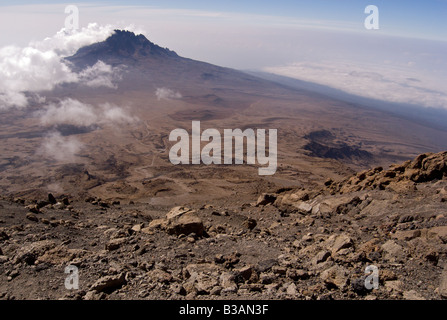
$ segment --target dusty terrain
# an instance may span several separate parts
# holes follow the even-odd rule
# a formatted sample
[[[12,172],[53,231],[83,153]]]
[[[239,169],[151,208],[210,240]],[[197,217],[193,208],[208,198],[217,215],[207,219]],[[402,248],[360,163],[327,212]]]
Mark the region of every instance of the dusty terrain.
[[[391,114],[336,100],[317,94],[284,86],[237,71],[179,57],[173,52],[144,41],[132,34],[124,34],[107,44],[85,47],[68,60],[75,64],[72,68],[81,68],[101,60],[119,70],[115,88],[92,88],[77,84],[62,85],[50,92],[41,92],[46,101],[36,101],[25,109],[10,109],[0,113],[0,136],[2,147],[0,158],[0,194],[43,198],[50,192],[68,193],[75,197],[94,196],[110,200],[138,199],[151,204],[184,204],[193,200],[224,199],[230,196],[250,197],[255,193],[283,187],[317,185],[329,177],[339,178],[356,171],[379,165],[385,166],[412,158],[421,153],[447,150],[447,133]],[[168,155],[173,142],[168,141],[170,132],[179,127],[190,132],[192,120],[201,120],[201,129],[214,128],[221,132],[225,129],[278,129],[278,169],[274,176],[259,177],[255,166],[242,165],[222,166],[191,165],[175,166],[169,162]],[[89,116],[76,113],[74,117],[61,119],[61,112],[57,113],[58,117],[48,111],[48,105],[56,105],[68,98],[90,106],[99,112],[102,104],[112,104],[121,108],[132,121],[126,122],[108,121],[102,113],[94,124],[88,121]],[[71,140],[76,140],[82,147],[69,157],[64,155]],[[60,134],[62,142],[53,146],[50,153],[45,146],[55,133]],[[162,87],[180,95],[161,98],[156,93]],[[135,53],[127,50],[134,45]]]
[[[78,69],[93,64],[99,59],[122,70],[114,88],[91,88],[76,84],[68,84],[42,94],[46,101],[37,101],[26,109],[13,109],[0,112],[0,135],[2,150],[0,161],[0,298],[5,299],[381,299],[441,299],[447,296],[446,241],[447,215],[445,204],[447,200],[446,153],[417,156],[429,152],[440,152],[447,149],[447,132],[394,115],[271,82],[237,71],[183,58],[132,34],[123,33],[109,41],[84,48],[68,60]],[[257,165],[174,165],[169,162],[169,132],[181,127],[190,132],[192,120],[201,120],[202,129],[278,129],[278,171],[272,176],[258,176]],[[112,103],[126,111],[130,121],[118,124],[102,118],[92,125],[85,117],[48,122],[48,105],[68,98],[99,108],[99,104]],[[79,267],[79,290],[67,290],[64,285],[67,265]],[[366,266],[379,268],[379,289],[366,290],[364,284]],[[167,88],[180,94],[162,98],[156,95],[159,88]],[[48,142],[55,132],[62,142],[49,152]],[[81,147],[69,156],[67,146],[72,138]],[[403,163],[387,170],[392,163]]]
[[[262,195],[254,202],[216,201],[188,207],[157,206],[139,203],[113,203],[93,198],[75,201],[62,195],[56,198],[42,199],[36,203],[17,198],[1,200],[0,295],[3,299],[318,299],[436,299],[447,298],[447,214],[445,204],[447,200],[447,153],[423,155],[411,161],[387,169],[377,168],[362,172],[342,181],[327,181],[325,187],[314,189],[295,188]],[[71,265],[79,267],[79,289],[66,290],[64,267]],[[378,268],[379,287],[371,290],[365,289],[365,268],[372,265]]]

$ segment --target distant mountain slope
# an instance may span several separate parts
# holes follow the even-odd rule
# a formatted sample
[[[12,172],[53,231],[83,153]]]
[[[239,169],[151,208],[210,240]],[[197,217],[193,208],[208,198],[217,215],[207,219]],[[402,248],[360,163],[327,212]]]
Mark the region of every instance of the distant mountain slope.
[[[447,131],[447,110],[436,108],[421,107],[417,105],[385,101],[364,97],[346,92],[342,90],[323,85],[276,74],[258,71],[244,71],[249,74],[267,80],[292,88],[317,93],[328,97],[346,102],[380,110],[386,112],[397,115],[402,118],[410,120],[440,130]]]
[[[127,72],[123,72],[122,88],[135,90],[153,88],[162,86],[175,87],[186,87],[191,84],[204,88],[229,87],[244,88],[251,87],[258,88],[263,87],[271,89],[284,87],[273,82],[234,69],[218,66],[208,63],[179,56],[177,53],[167,48],[163,48],[151,42],[143,34],[137,35],[133,32],[122,30],[116,30],[113,34],[104,41],[80,48],[73,56],[64,58],[71,63],[72,68],[78,71],[101,61],[114,67],[123,66]]]

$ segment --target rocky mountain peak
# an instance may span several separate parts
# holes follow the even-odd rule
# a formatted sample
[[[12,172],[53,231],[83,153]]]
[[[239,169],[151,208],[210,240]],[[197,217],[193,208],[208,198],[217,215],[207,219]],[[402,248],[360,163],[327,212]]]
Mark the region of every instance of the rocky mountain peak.
[[[104,41],[80,48],[73,56],[66,58],[68,60],[80,66],[91,65],[100,60],[113,63],[118,63],[124,60],[139,60],[149,58],[156,58],[179,57],[176,53],[167,48],[163,48],[151,42],[142,34],[137,35],[133,32],[125,30],[114,30],[114,33]]]
[[[135,57],[139,55],[144,56],[149,55],[172,56],[177,56],[176,53],[166,48],[163,48],[155,44],[148,40],[145,36],[141,34],[137,35],[132,32],[124,30],[115,30],[115,33],[105,40],[106,45],[107,43],[108,49],[112,50],[116,54],[123,56],[133,56]]]

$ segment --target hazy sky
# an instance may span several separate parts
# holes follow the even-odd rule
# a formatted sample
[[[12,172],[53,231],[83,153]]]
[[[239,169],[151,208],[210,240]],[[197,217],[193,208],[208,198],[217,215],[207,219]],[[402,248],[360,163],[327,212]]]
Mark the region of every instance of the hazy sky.
[[[80,11],[80,28],[92,23],[122,28],[133,24],[133,30],[143,33],[152,41],[164,47],[168,47],[183,56],[224,66],[242,69],[260,69],[327,85],[360,95],[390,101],[411,103],[427,107],[447,108],[447,0],[412,1],[396,0],[358,0],[268,1],[264,0],[248,1],[206,1],[164,0],[160,1],[98,1],[94,3],[82,2],[44,1],[37,3],[33,1],[15,1],[13,7],[7,2],[0,2],[0,28],[2,32],[0,47],[11,45],[26,47],[32,41],[37,42],[54,35],[64,27],[66,5],[71,4],[77,5]],[[368,30],[364,27],[365,7],[372,4],[379,8],[379,30]]]
[[[295,0],[281,0],[277,1],[263,0],[231,0],[221,1],[199,0],[192,1],[184,0],[124,1],[120,0],[98,1],[53,1],[49,0],[37,2],[41,5],[45,4],[51,5],[46,12],[36,11],[43,16],[36,16],[29,20],[30,24],[35,21],[45,22],[44,16],[57,13],[59,4],[73,4],[84,8],[91,7],[137,6],[139,7],[178,10],[182,9],[216,13],[235,13],[247,16],[256,15],[273,16],[287,18],[284,23],[314,22],[321,25],[331,27],[332,23],[337,23],[342,28],[355,30],[363,28],[364,8],[370,4],[376,5],[380,10],[381,28],[381,33],[442,40],[447,41],[447,24],[445,20],[447,12],[447,0],[408,1],[404,0],[309,0],[305,1]],[[23,6],[23,11],[17,10],[13,13],[17,23],[25,23],[22,19],[34,10],[25,9],[38,6],[35,1],[26,1],[20,0],[13,2],[14,6]],[[116,9],[103,9],[102,16],[107,19],[108,15],[116,11]],[[11,5],[11,1],[0,1],[0,6],[6,7]],[[217,14],[211,25],[221,22]],[[123,20],[132,20],[132,16],[122,15]],[[118,16],[112,14],[108,16],[113,20]],[[82,14],[88,16],[88,8]],[[81,18],[84,24],[89,22]],[[150,25],[150,20],[144,23]],[[54,23],[52,20],[47,23]]]

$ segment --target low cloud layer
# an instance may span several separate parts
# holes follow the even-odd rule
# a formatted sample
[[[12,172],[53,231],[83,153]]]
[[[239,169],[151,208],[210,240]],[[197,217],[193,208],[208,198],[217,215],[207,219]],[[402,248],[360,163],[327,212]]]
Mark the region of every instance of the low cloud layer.
[[[97,106],[90,105],[77,100],[68,98],[57,103],[48,105],[43,109],[33,114],[39,118],[42,125],[47,126],[71,125],[78,127],[86,127],[111,124],[119,125],[132,123],[138,120],[137,118],[129,115],[126,109],[109,103],[104,103]],[[37,154],[47,159],[51,159],[60,162],[76,162],[76,155],[84,148],[84,144],[75,136],[65,136],[55,129],[45,136],[39,149]]]
[[[182,95],[178,92],[168,88],[162,87],[164,88],[157,88],[155,93],[157,97],[158,100],[162,100],[177,99],[181,99],[182,97]]]
[[[23,107],[27,105],[27,98],[24,93],[28,91],[34,92],[45,90],[51,90],[56,84],[64,82],[75,82],[77,78],[64,63],[62,63],[59,56],[53,51],[41,51],[35,48],[30,47],[24,48],[12,47],[0,48],[0,108],[5,108],[9,106],[14,106]]]
[[[93,106],[74,99],[69,98],[59,102],[58,104],[51,104],[36,113],[43,125],[59,125],[63,124],[88,127],[88,126],[112,123],[122,124],[125,123],[131,123],[138,120],[134,117],[130,116],[126,110],[121,107],[108,103],[101,104],[98,106]]]
[[[95,24],[89,24],[87,28],[83,28],[79,31],[67,31],[63,29],[54,36],[39,42],[32,42],[26,47],[9,46],[0,48],[0,109],[6,109],[10,107],[26,107],[29,102],[29,94],[45,90],[50,90],[62,83],[78,82],[93,87],[105,86],[113,88],[116,70],[101,61],[77,74],[71,71],[69,67],[64,63],[63,58],[74,54],[80,47],[104,40],[113,33],[113,26],[99,26]]]
[[[77,75],[77,81],[84,85],[94,88],[100,87],[117,88],[115,82],[121,79],[120,69],[119,68],[108,65],[101,61],[98,61],[94,66],[88,67],[82,71]]]
[[[69,56],[74,54],[81,47],[105,40],[108,37],[113,34],[115,27],[109,24],[101,25],[94,23],[89,23],[87,27],[84,27],[79,30],[67,30],[63,28],[53,36],[45,38],[43,41],[35,41],[30,43],[29,46],[43,52],[51,51],[55,52],[59,56]]]
[[[48,159],[52,159],[61,162],[75,162],[75,158],[77,153],[81,151],[83,145],[76,137],[70,136],[66,137],[62,136],[59,132],[50,132],[44,139],[42,144],[42,148],[39,150],[38,154]]]
[[[264,68],[265,71],[297,79],[316,83],[342,90],[348,93],[364,97],[398,103],[412,104],[417,106],[447,109],[447,94],[445,81],[430,74],[425,74],[419,71],[412,71],[412,64],[410,60],[405,67],[398,67],[384,63],[381,65],[376,65],[356,64],[352,62],[339,62],[335,63],[313,62],[298,62],[283,66]]]

